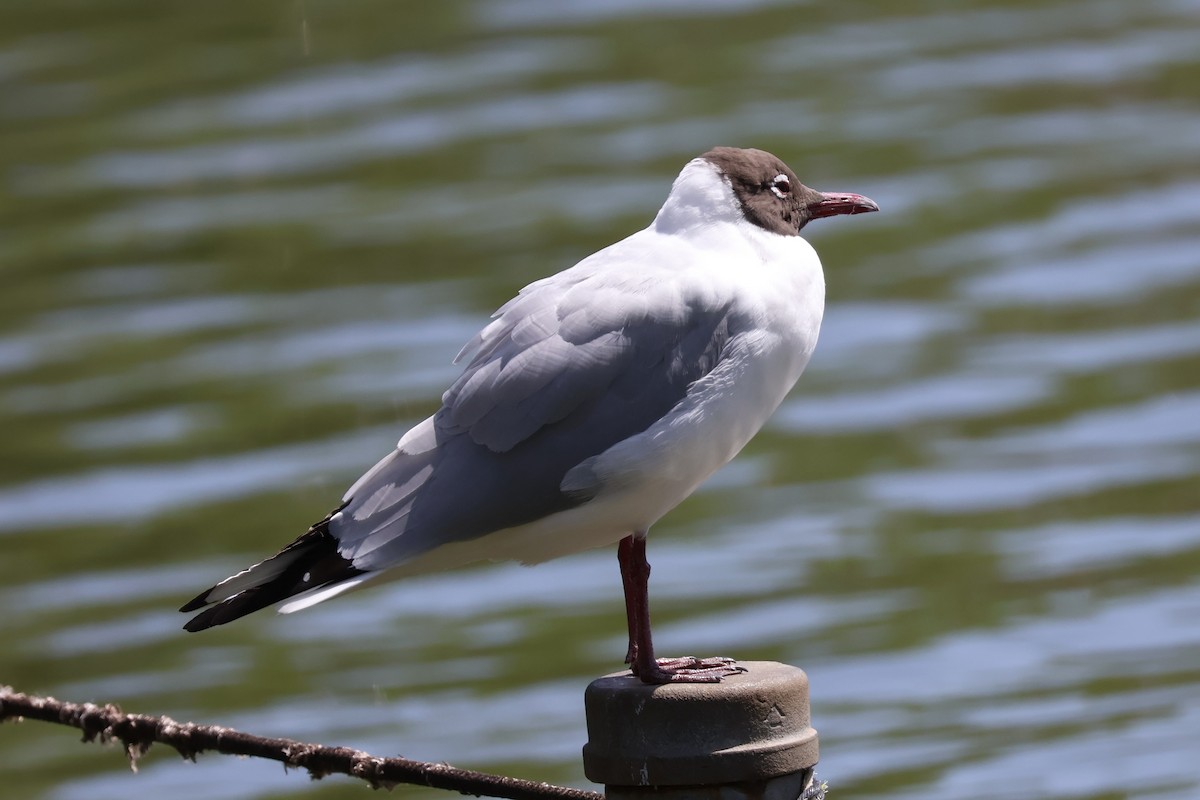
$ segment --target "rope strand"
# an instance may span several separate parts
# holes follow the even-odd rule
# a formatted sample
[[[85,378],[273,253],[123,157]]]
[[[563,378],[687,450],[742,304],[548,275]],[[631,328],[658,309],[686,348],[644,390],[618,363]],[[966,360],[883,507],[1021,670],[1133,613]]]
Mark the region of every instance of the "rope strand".
[[[307,771],[314,780],[330,774],[343,774],[362,779],[375,788],[389,788],[402,782],[473,795],[522,800],[604,800],[600,793],[455,768],[445,764],[423,762],[399,757],[383,758],[346,747],[331,747],[281,738],[262,737],[222,726],[179,723],[169,718],[125,713],[115,705],[78,704],[16,692],[9,686],[0,686],[0,721],[25,718],[66,725],[82,730],[85,741],[122,742],[132,769],[137,771],[137,761],[155,743],[168,744],[189,761],[204,751],[263,758]]]

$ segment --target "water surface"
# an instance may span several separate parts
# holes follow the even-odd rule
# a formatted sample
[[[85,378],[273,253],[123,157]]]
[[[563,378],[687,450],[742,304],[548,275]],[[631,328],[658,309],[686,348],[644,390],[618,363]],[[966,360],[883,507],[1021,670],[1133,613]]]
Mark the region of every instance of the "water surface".
[[[192,637],[174,609],[201,588],[272,551],[326,513],[349,483],[436,405],[459,347],[514,290],[646,225],[685,161],[717,143],[774,150],[815,187],[869,194],[884,213],[815,224],[810,234],[826,265],[830,303],[819,349],[800,386],[743,456],[653,530],[653,592],[660,650],[783,660],[810,672],[824,776],[841,798],[1191,800],[1200,795],[1200,110],[1199,5],[1191,0],[913,3],[449,2],[412,7],[304,2],[165,6],[133,0],[95,6],[15,2],[0,9],[0,546],[0,681],[26,691],[581,786],[582,688],[620,665],[624,626],[614,553],[593,551],[528,570],[507,563],[391,584],[286,618],[266,614]],[[196,765],[155,750],[132,776],[117,751],[79,746],[70,731],[31,723],[0,728],[4,796],[61,800],[162,796],[186,798],[359,797],[366,789],[344,778],[315,783],[266,763],[204,756]]]

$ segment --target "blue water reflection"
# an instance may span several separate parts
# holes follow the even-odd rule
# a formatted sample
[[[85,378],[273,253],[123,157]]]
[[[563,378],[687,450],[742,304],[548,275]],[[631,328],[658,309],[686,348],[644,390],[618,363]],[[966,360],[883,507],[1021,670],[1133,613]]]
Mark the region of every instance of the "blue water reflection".
[[[836,4],[761,2],[447,2],[399,12],[350,4],[236,4],[166,10],[131,0],[102,8],[20,4],[0,9],[0,320],[0,540],[0,682],[73,700],[118,701],[124,708],[581,785],[582,687],[620,666],[625,634],[615,556],[604,549],[529,569],[503,563],[395,582],[285,618],[266,614],[198,636],[184,635],[176,608],[198,590],[299,534],[436,402],[457,371],[451,357],[512,291],[646,225],[682,163],[716,143],[776,150],[814,187],[866,193],[884,213],[810,229],[827,268],[828,308],[819,348],[800,386],[745,454],[655,529],[650,547],[660,648],[794,662],[810,672],[824,776],[839,796],[978,800],[1194,800],[1200,790],[1200,622],[1200,228],[1197,4],[1191,0]],[[3,793],[44,798],[359,796],[360,785],[286,774],[276,765],[207,757],[192,765],[156,749],[133,776],[115,751],[80,747],[72,734],[31,723],[0,728]]]

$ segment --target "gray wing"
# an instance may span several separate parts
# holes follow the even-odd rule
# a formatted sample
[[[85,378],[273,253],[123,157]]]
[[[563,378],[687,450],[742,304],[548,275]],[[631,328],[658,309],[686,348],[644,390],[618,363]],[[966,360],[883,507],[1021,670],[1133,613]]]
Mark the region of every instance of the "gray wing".
[[[566,492],[560,488],[566,473],[581,462],[650,427],[685,397],[689,386],[717,366],[732,332],[729,307],[655,288],[533,285],[498,312],[495,319],[463,351],[473,354],[462,375],[443,396],[443,404],[415,445],[402,446],[355,485],[344,511],[330,523],[341,553],[359,569],[370,570],[392,566],[448,542],[469,540],[500,529],[526,523],[589,501],[596,491]]]

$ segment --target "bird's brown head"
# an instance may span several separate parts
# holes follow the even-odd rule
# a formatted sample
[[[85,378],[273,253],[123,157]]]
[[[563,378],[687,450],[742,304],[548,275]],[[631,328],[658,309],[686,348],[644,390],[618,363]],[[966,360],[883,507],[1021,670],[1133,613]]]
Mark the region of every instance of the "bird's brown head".
[[[740,205],[744,216],[749,222],[774,233],[792,236],[798,235],[809,221],[823,217],[864,213],[880,210],[875,202],[861,195],[849,193],[823,193],[805,186],[782,160],[763,150],[726,147],[715,147],[700,157],[710,163],[727,179]]]

